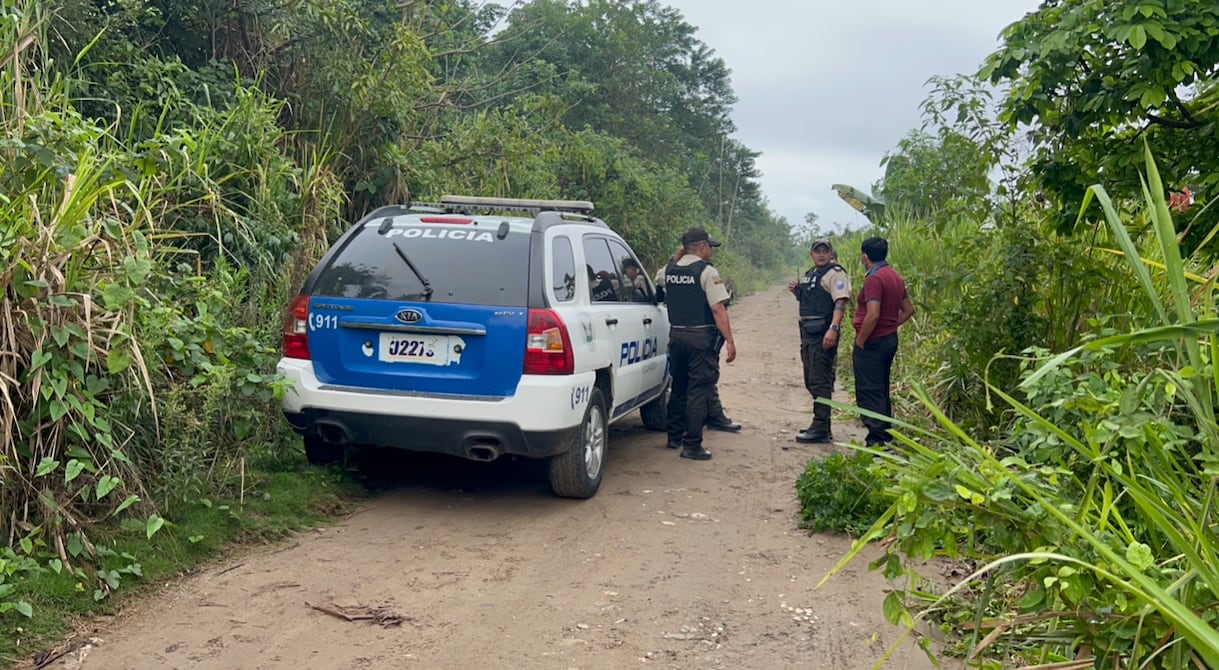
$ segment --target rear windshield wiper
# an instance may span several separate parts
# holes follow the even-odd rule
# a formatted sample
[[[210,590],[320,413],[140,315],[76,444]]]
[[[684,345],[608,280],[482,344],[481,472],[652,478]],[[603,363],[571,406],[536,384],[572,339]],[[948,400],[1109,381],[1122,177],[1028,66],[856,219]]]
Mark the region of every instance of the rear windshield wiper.
[[[423,295],[425,300],[429,301],[433,293],[433,288],[428,280],[419,270],[397,243],[393,242],[392,244],[398,256],[404,261],[424,287]]]

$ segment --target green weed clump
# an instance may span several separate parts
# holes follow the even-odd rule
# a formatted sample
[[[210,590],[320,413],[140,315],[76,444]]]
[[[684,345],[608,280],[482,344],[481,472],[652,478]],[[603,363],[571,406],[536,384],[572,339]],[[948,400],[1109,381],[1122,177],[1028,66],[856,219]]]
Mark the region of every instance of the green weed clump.
[[[871,527],[888,507],[883,494],[884,479],[879,475],[871,454],[864,452],[854,452],[848,455],[836,452],[822,459],[812,459],[798,479],[796,486],[801,508],[801,526],[815,532],[834,531],[858,536]]]

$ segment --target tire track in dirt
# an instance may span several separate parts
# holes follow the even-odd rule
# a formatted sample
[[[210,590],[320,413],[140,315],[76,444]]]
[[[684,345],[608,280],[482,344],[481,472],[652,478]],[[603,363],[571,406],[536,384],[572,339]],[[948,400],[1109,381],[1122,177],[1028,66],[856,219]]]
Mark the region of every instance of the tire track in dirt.
[[[721,391],[730,415],[746,425],[743,434],[707,433],[714,460],[702,464],[677,458],[662,434],[646,432],[634,416],[613,430],[606,477],[596,498],[577,502],[551,497],[535,464],[474,463],[428,458],[394,460],[395,487],[337,525],[297,536],[278,546],[261,548],[172,584],[109,620],[95,622],[88,634],[102,639],[83,662],[69,659],[58,666],[91,669],[130,668],[352,668],[801,668],[851,669],[871,667],[898,633],[880,615],[886,582],[859,562],[816,591],[813,587],[849,547],[849,539],[800,531],[794,481],[809,456],[832,448],[793,443],[812,411],[799,370],[794,300],[778,288],[739,301],[731,311],[741,358],[724,368]],[[344,621],[306,605],[391,606],[406,619],[397,627]],[[907,644],[885,668],[932,668],[923,654]],[[840,440],[862,435],[854,421],[839,420],[834,431]]]

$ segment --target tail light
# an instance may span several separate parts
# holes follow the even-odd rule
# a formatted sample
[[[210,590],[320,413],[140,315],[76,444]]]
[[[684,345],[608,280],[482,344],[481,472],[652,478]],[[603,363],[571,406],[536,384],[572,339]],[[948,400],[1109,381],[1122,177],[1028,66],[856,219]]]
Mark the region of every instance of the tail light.
[[[574,357],[570,338],[566,326],[554,311],[542,309],[529,310],[527,342],[523,373],[528,374],[553,375],[570,374],[574,372]]]
[[[311,358],[308,341],[308,326],[309,296],[303,295],[296,295],[290,303],[284,320],[283,331],[283,355],[287,358],[310,360]]]

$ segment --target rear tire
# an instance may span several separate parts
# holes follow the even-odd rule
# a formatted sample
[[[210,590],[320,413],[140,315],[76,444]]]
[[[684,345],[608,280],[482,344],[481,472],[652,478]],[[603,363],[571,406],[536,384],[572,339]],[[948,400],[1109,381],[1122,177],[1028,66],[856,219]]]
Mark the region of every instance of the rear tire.
[[[549,462],[549,481],[554,494],[561,497],[587,499],[595,495],[603,478],[608,439],[608,423],[606,419],[605,403],[600,389],[593,388],[583,420],[568,451],[552,457]]]
[[[346,455],[345,447],[327,442],[315,435],[303,436],[305,454],[309,464],[320,466],[338,465],[344,462]]]
[[[666,384],[665,388],[660,395],[640,408],[640,415],[644,426],[649,430],[662,432],[667,430],[667,407],[669,395],[669,386]]]

